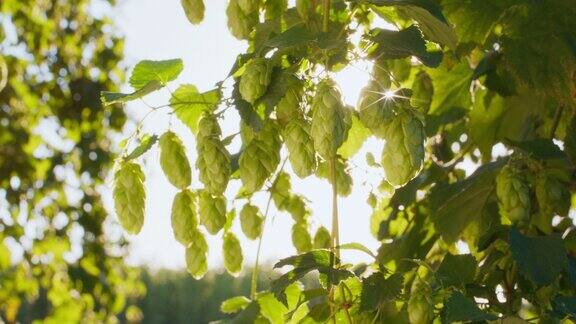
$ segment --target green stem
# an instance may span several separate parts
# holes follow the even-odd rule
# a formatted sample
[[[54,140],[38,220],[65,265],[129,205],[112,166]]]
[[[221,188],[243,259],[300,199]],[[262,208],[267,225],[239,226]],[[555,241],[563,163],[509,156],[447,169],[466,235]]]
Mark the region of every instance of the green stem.
[[[323,32],[328,32],[329,26],[330,4],[330,0],[323,0],[322,8],[323,10],[323,23],[322,27]]]
[[[563,105],[559,105],[555,112],[553,123],[550,132],[549,137],[553,139],[557,128],[561,119],[562,114],[564,107]]]
[[[330,175],[330,181],[332,184],[332,216],[331,239],[331,249],[337,258],[340,258],[339,244],[340,246],[339,235],[339,227],[338,210],[338,206],[337,199],[338,201],[337,190],[336,162],[336,158],[334,158],[329,161]]]
[[[264,216],[262,231],[260,235],[258,244],[256,257],[254,266],[251,279],[251,291],[250,296],[254,301],[257,291],[257,283],[259,264],[259,260],[261,249],[263,238],[264,231],[269,211],[270,204],[272,199],[272,194],[270,193],[267,203]]]
[[[345,304],[343,308],[345,313],[346,318],[348,323],[351,324],[353,323],[351,316],[349,312],[348,307],[349,306],[347,301],[344,289],[344,288],[341,284],[340,289],[340,290],[342,297],[342,299],[344,303]]]

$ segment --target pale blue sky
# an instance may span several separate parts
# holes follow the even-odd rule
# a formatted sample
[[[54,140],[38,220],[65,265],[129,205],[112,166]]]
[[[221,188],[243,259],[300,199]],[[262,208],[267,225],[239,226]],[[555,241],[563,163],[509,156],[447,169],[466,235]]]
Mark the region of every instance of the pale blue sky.
[[[130,67],[143,59],[161,59],[182,58],[185,66],[180,78],[169,86],[172,90],[182,83],[192,83],[202,90],[209,90],[217,82],[225,78],[237,55],[246,49],[246,43],[237,40],[230,35],[226,25],[225,0],[208,0],[205,19],[201,25],[195,27],[189,23],[180,7],[180,0],[126,0],[115,9],[113,17],[121,33],[126,37],[125,64]],[[169,184],[161,172],[158,161],[158,151],[154,148],[144,160],[148,196],[145,222],[142,232],[138,235],[128,237],[132,243],[131,262],[135,264],[147,264],[155,268],[160,267],[178,268],[184,266],[184,249],[174,240],[170,226],[170,205],[176,189]],[[376,185],[384,174],[373,168],[369,178],[366,173],[364,158],[367,149],[379,157],[382,146],[382,142],[372,139],[354,160],[360,167],[353,170],[353,176],[356,180],[354,192],[348,197],[340,199],[341,242],[361,242],[375,251],[378,245],[369,231],[370,207],[365,203],[370,184],[362,185],[363,180]],[[292,221],[289,215],[278,212],[273,208],[266,228],[262,254],[265,261],[273,261],[294,253],[290,237]],[[308,179],[304,181],[294,181],[293,186],[295,191],[303,194],[310,199],[313,211],[312,222],[314,226],[323,225],[329,228],[330,220],[330,188],[326,181]],[[170,118],[167,110],[161,110],[149,116],[144,123],[143,131],[159,134],[170,127],[180,135],[188,149],[188,156],[191,161],[196,161],[195,141],[190,131],[175,118]],[[366,65],[348,68],[334,77],[341,87],[346,102],[354,106],[360,89],[366,84],[368,77]],[[221,267],[220,234],[209,239],[210,248],[209,267]],[[235,228],[242,242],[246,265],[252,264],[256,253],[256,242],[245,240],[236,223]],[[140,101],[128,105],[129,114],[138,120],[150,109]],[[237,132],[238,116],[234,112],[226,117],[224,128],[225,135]],[[169,102],[167,91],[147,97],[146,104],[159,105]],[[343,251],[343,259],[351,261],[367,260],[366,256],[358,252]],[[236,181],[229,188],[227,196],[232,197],[240,185]],[[254,201],[264,210],[265,196],[258,196]],[[200,184],[195,173],[193,187],[198,188]],[[109,190],[106,195],[109,204],[111,199]],[[130,134],[134,128],[128,128],[125,133]]]

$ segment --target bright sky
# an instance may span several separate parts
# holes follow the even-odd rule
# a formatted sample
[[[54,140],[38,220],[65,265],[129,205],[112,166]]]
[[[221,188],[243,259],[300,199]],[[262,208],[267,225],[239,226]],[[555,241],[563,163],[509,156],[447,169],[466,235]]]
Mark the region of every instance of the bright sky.
[[[207,5],[205,19],[201,25],[193,26],[187,20],[180,6],[180,0],[125,0],[114,11],[114,20],[126,39],[125,64],[131,68],[139,61],[145,59],[164,59],[179,58],[183,59],[185,67],[181,77],[169,86],[173,90],[181,83],[192,83],[202,91],[211,89],[215,83],[225,78],[237,55],[246,48],[246,43],[236,40],[227,30],[224,0],[204,0]],[[146,264],[154,268],[162,267],[179,268],[185,266],[184,249],[173,238],[170,223],[170,211],[172,199],[177,190],[167,182],[161,171],[158,160],[158,149],[148,153],[144,161],[147,180],[147,206],[144,227],[139,235],[128,237],[132,243],[131,263]],[[372,180],[367,177],[364,160],[367,149],[379,157],[382,144],[372,138],[354,160],[359,167],[353,169],[352,176],[356,180],[354,192],[348,197],[339,199],[340,209],[341,243],[360,242],[375,251],[378,246],[377,241],[370,235],[369,224],[371,210],[365,201],[370,187],[360,183],[366,181],[377,184],[382,177],[381,171],[371,172]],[[270,262],[293,254],[294,250],[291,244],[290,231],[293,222],[288,214],[278,212],[272,208],[270,218],[265,230],[262,255],[264,260]],[[311,202],[313,225],[330,226],[330,187],[326,181],[307,179],[303,181],[293,181],[293,191],[304,194]],[[196,158],[195,141],[190,131],[175,118],[170,118],[167,108],[154,113],[146,118],[143,124],[143,131],[160,134],[170,126],[183,140],[186,146],[189,159],[194,162]],[[360,90],[368,81],[367,67],[350,67],[334,77],[341,87],[346,102],[354,106]],[[221,233],[209,239],[210,250],[209,263],[210,268],[221,267]],[[234,224],[235,232],[239,234],[244,251],[245,265],[253,265],[257,243],[245,239],[238,224]],[[128,104],[129,114],[139,121],[150,109],[142,102]],[[235,112],[228,115],[223,127],[225,136],[237,132],[238,118]],[[148,105],[161,105],[168,102],[169,97],[167,91],[145,98]],[[344,261],[368,260],[366,256],[358,252],[343,251]],[[239,187],[239,181],[233,181],[226,195],[231,199]],[[265,206],[265,196],[258,196],[254,201],[263,210]],[[192,187],[199,188],[200,184],[195,173]],[[112,192],[106,191],[107,201],[110,206]],[[126,134],[133,133],[134,127],[126,130]],[[237,210],[242,207],[241,203],[236,206]]]

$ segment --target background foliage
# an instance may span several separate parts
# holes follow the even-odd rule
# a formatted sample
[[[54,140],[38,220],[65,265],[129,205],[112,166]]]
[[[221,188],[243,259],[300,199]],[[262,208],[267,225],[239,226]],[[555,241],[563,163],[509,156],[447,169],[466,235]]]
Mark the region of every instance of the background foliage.
[[[0,318],[5,322],[42,320],[47,322],[66,323],[84,321],[95,322],[110,321],[127,308],[129,297],[141,294],[144,290],[138,280],[138,272],[125,266],[123,259],[126,245],[123,239],[113,239],[105,232],[104,223],[107,216],[99,191],[114,160],[110,139],[121,131],[127,117],[122,110],[104,110],[98,96],[100,91],[115,90],[124,77],[119,63],[122,57],[123,43],[115,34],[108,18],[95,18],[91,1],[37,1],[3,0],[0,4],[0,214]],[[136,312],[130,309],[128,315]]]

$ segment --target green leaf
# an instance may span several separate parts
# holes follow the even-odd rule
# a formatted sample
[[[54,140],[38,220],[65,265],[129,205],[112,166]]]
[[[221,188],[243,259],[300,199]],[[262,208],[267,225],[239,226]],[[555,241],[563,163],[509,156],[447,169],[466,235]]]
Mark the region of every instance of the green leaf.
[[[383,273],[379,272],[376,272],[371,275],[362,281],[362,290],[360,300],[360,310],[364,311],[373,310],[379,307],[379,305],[385,302],[394,300],[402,292],[403,284],[403,278],[401,274],[395,273],[385,279]]]
[[[284,316],[288,310],[285,305],[280,302],[275,298],[273,294],[269,293],[265,293],[258,296],[257,300],[259,304],[260,308],[260,312],[263,317],[267,319],[273,324],[280,324],[284,323]]]
[[[252,301],[249,305],[232,320],[231,323],[236,324],[256,323],[257,318],[258,319],[260,312],[260,307],[257,301]]]
[[[411,26],[407,28],[399,31],[388,30],[377,28],[372,30],[367,38],[375,44],[368,48],[368,52],[371,57],[377,59],[399,59],[414,56],[418,58],[424,64],[430,67],[438,67],[442,58],[442,52],[427,52],[426,43],[419,29],[415,26]]]
[[[244,309],[250,304],[251,300],[244,296],[238,296],[227,299],[223,302],[222,303],[220,307],[220,311],[227,314],[231,314],[236,313]]]
[[[147,152],[158,140],[158,136],[156,135],[152,135],[146,134],[141,138],[140,143],[134,150],[125,157],[124,158],[125,161],[127,161],[138,158],[139,157],[143,154]]]
[[[301,24],[292,27],[265,42],[265,46],[281,49],[296,46],[304,45],[311,42],[316,41],[316,36],[310,32],[308,28]]]
[[[363,125],[358,118],[357,113],[353,113],[351,118],[352,122],[351,127],[348,133],[348,136],[346,140],[338,150],[338,154],[343,157],[341,158],[347,159],[351,158],[361,149],[363,145],[366,140],[371,134],[370,130]]]
[[[327,250],[314,250],[309,252],[294,256],[289,257],[281,260],[275,264],[274,269],[286,266],[294,266],[293,270],[286,273],[271,283],[271,291],[278,300],[287,306],[287,297],[285,291],[288,286],[300,279],[309,272],[317,270],[321,274],[328,276],[330,283],[335,284],[346,278],[354,276],[352,272],[342,269],[337,269],[333,268],[332,264],[338,264],[339,262],[335,255],[331,252]]]
[[[472,79],[473,70],[469,67],[467,62],[463,62],[449,68],[444,66],[434,69],[427,70],[433,82],[434,94],[429,113],[439,115],[455,107],[467,109],[470,109],[472,101],[471,102],[470,86]]]
[[[570,123],[566,131],[566,134],[564,139],[565,151],[568,156],[574,165],[575,163],[576,165],[576,114],[572,116]]]
[[[477,267],[477,263],[474,257],[470,254],[453,255],[449,253],[445,256],[436,273],[438,277],[442,282],[445,287],[453,285],[456,286],[468,284],[474,281],[475,274]]]
[[[475,322],[491,320],[496,320],[498,317],[492,314],[487,313],[479,309],[474,300],[468,298],[458,291],[455,291],[446,302],[443,310],[444,314],[444,322],[448,323],[457,322]]]
[[[552,139],[542,138],[537,138],[527,141],[523,141],[505,140],[506,144],[514,147],[519,149],[534,158],[543,160],[554,159],[566,159],[566,154],[554,143]]]
[[[183,63],[181,59],[172,59],[170,60],[157,61],[147,60],[140,61],[133,69],[129,82],[134,89],[141,89],[153,81],[159,82],[163,86],[167,84],[167,83],[176,79],[183,69]]]
[[[472,223],[478,220],[487,205],[488,200],[494,189],[494,180],[498,170],[502,167],[502,162],[492,162],[481,167],[469,177],[464,180],[459,181],[449,185],[437,186],[430,194],[431,213],[434,224],[436,228],[441,234],[445,241],[451,243],[455,242],[463,231]]]
[[[553,282],[567,265],[567,253],[562,238],[556,235],[532,237],[525,236],[519,232],[517,228],[511,228],[509,234],[509,239],[510,249],[513,258],[517,265],[518,271],[539,286],[547,285]]]
[[[555,312],[560,314],[563,316],[569,316],[576,319],[576,297],[572,296],[556,296],[552,301],[553,308]]]
[[[420,28],[426,37],[432,41],[448,46],[450,49],[455,50],[457,43],[457,37],[453,28],[446,21],[439,18],[424,8],[416,6],[407,5],[399,9],[402,12],[407,16],[417,21]]]
[[[378,257],[369,249],[365,246],[360,243],[356,242],[349,242],[351,243],[346,243],[339,246],[338,248],[340,249],[357,250],[365,253],[374,258]]]
[[[104,91],[101,92],[101,96],[100,98],[103,106],[107,106],[118,103],[125,103],[129,101],[135,100],[143,97],[150,93],[162,88],[163,86],[160,82],[156,81],[151,81],[142,87],[143,88],[138,89],[132,93],[127,94],[114,92]]]
[[[221,93],[220,89],[214,89],[203,93],[199,93],[196,87],[190,84],[183,84],[173,93],[170,102],[171,107],[176,115],[185,125],[189,127],[193,134],[197,135],[198,129],[198,123],[201,117],[204,112],[211,112],[215,110],[220,102],[221,98]]]

